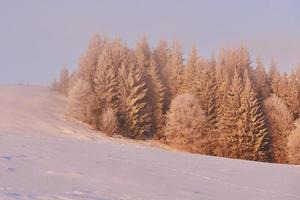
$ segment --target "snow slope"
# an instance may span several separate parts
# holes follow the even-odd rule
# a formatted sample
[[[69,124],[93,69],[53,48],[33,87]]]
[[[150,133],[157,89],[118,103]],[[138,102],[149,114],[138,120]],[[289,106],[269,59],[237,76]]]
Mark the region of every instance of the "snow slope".
[[[79,124],[64,118],[65,99],[46,88],[29,86],[0,86],[0,200],[78,200],[143,200],[227,200],[300,200],[300,167],[284,165],[235,160],[168,151],[120,139],[110,139]]]

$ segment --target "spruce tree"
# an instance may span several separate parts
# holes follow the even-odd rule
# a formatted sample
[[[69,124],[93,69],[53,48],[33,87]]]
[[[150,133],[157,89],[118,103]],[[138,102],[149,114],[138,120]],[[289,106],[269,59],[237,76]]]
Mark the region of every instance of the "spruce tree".
[[[288,138],[287,142],[288,152],[288,160],[290,164],[295,164],[300,165],[300,129],[300,121],[299,119],[295,121],[294,125],[295,127],[289,135]]]
[[[286,95],[285,97],[286,103],[290,110],[292,111],[294,119],[296,119],[299,117],[300,111],[300,92],[299,81],[296,76],[295,74],[291,73],[289,77],[288,76],[288,81],[286,89]]]
[[[151,129],[151,117],[148,112],[148,108],[149,104],[147,97],[148,89],[140,71],[138,67],[133,64],[126,66],[128,65],[123,64],[119,71],[119,78],[120,100],[120,122],[123,129],[123,135],[131,138],[140,139],[144,139],[148,136]]]
[[[118,88],[118,79],[117,79],[115,66],[113,64],[113,58],[110,44],[106,44],[103,48],[103,50],[101,54],[97,63],[97,68],[96,66],[94,85],[95,83],[95,93],[97,105],[97,111],[96,115],[97,121],[100,124],[97,124],[100,129],[101,127],[101,119],[99,119],[105,109],[106,110],[110,106],[115,113],[117,115],[119,111]]]
[[[241,157],[239,148],[240,138],[239,132],[241,129],[241,96],[243,89],[243,84],[239,73],[236,69],[228,92],[226,96],[226,101],[223,112],[220,118],[219,127],[220,132],[218,145],[220,146],[217,151],[217,155],[226,157],[237,158]]]
[[[278,163],[287,163],[287,138],[292,126],[294,120],[292,114],[289,110],[284,101],[279,97],[274,94],[264,101],[264,109],[266,116],[268,127],[270,133],[271,145],[270,144],[271,149],[272,161]]]
[[[239,138],[239,158],[250,160],[265,161],[269,161],[270,157],[269,145],[270,141],[269,134],[265,122],[265,118],[259,102],[257,98],[251,81],[248,75],[246,73],[245,78],[245,84],[244,89],[241,95],[241,126]]]
[[[168,57],[166,65],[166,71],[167,77],[166,84],[168,91],[168,96],[170,99],[175,96],[179,92],[182,87],[183,83],[183,59],[182,50],[180,45],[178,41],[175,41],[169,54]]]
[[[84,80],[79,78],[75,83],[70,89],[68,100],[68,115],[74,118],[83,122],[90,123],[91,119],[90,113],[90,109],[93,105],[91,103],[91,99],[93,94],[89,84]]]
[[[279,82],[281,78],[281,77],[280,73],[277,68],[277,65],[274,60],[272,60],[270,66],[269,73],[270,83],[271,81],[272,92],[278,95],[279,97],[280,95],[278,94],[279,86]]]
[[[191,82],[196,72],[196,70],[198,63],[198,58],[199,60],[197,53],[197,49],[195,45],[194,44],[191,51],[184,70],[183,85],[183,91],[189,91],[191,84]]]
[[[89,43],[88,47],[86,51],[81,57],[79,61],[78,72],[77,71],[78,78],[80,78],[86,81],[90,84],[91,89],[94,90],[95,71],[99,57],[104,41],[100,38],[99,34],[94,34]]]
[[[157,46],[153,51],[153,56],[158,66],[158,71],[161,77],[163,83],[166,85],[166,81],[169,75],[167,69],[166,70],[166,65],[169,53],[168,45],[166,41],[162,40],[160,40]]]
[[[147,39],[144,37],[138,44],[135,50],[136,60],[137,65],[141,72],[145,73],[147,70],[148,69],[151,56],[151,53],[149,45]]]
[[[262,100],[268,98],[271,94],[271,84],[268,76],[266,72],[263,64],[260,58],[257,58],[256,61],[255,77],[255,81],[258,95],[261,101]]]
[[[148,78],[150,82],[149,93],[152,98],[151,97],[152,102],[153,114],[154,121],[155,135],[156,138],[160,139],[163,135],[164,116],[165,104],[166,104],[165,97],[166,99],[165,93],[166,93],[164,84],[161,80],[158,70],[158,67],[153,57],[150,60],[148,74]]]

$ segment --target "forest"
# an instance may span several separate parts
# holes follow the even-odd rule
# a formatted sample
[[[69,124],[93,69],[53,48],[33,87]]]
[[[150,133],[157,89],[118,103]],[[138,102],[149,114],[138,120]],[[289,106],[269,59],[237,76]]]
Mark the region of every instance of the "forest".
[[[139,41],[135,48],[129,48],[127,44],[119,38],[111,39],[95,34],[91,39],[86,50],[79,59],[78,66],[74,72],[69,73],[66,67],[63,67],[59,79],[54,81],[52,88],[67,96],[68,100],[67,115],[92,127],[110,136],[119,135],[133,139],[142,140],[156,140],[180,150],[208,155],[266,162],[300,164],[300,65],[289,73],[281,73],[275,61],[271,61],[270,65],[266,67],[258,56],[253,62],[246,47],[242,46],[235,48],[221,49],[217,56],[213,55],[208,59],[200,56],[196,46],[192,47],[186,60],[179,42],[175,40],[171,45],[162,39],[155,48],[150,48],[146,37]]]

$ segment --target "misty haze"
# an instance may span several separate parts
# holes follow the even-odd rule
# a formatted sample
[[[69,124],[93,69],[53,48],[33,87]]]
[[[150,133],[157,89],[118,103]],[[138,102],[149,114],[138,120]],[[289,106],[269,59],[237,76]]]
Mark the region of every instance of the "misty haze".
[[[160,1],[128,0],[124,1],[109,0],[16,1],[0,1],[0,21],[2,25],[0,34],[0,200],[193,200],[300,200],[300,82],[300,2],[295,0],[214,1],[170,0]]]

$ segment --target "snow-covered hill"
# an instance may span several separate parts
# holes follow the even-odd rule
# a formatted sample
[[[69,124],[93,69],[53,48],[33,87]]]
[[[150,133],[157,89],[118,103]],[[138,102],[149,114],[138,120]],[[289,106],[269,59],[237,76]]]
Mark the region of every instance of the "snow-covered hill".
[[[72,122],[64,118],[65,99],[46,88],[22,86],[0,86],[0,200],[50,200],[54,199],[61,200],[149,200],[239,200],[300,200],[300,167],[293,166],[218,158],[164,150],[120,139],[111,139],[89,129],[78,123]]]

